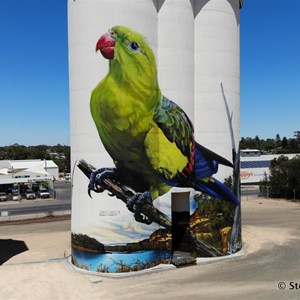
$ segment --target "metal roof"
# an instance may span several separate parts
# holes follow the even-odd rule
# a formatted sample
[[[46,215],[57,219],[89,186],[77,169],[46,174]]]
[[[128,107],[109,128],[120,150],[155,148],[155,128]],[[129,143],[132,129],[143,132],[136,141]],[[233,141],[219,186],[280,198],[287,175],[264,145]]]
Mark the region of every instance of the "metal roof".
[[[55,167],[58,171],[58,166],[54,162],[50,160],[4,160],[0,162],[0,184],[7,184],[24,182],[43,181],[47,181],[52,180],[57,175],[50,174],[52,168],[52,171]]]
[[[271,164],[271,161],[269,160],[263,160],[259,161],[241,161],[241,169],[250,168],[269,168]]]

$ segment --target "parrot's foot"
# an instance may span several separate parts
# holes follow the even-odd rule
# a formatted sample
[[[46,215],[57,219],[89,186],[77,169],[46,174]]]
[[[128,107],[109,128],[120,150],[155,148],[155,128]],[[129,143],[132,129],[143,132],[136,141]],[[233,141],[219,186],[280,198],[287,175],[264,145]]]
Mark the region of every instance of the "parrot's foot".
[[[131,198],[127,201],[127,207],[130,211],[134,213],[135,220],[139,222],[144,223],[149,225],[153,222],[150,218],[141,212],[143,206],[145,202],[153,206],[152,199],[151,195],[149,191],[147,191],[143,193],[137,193]]]
[[[101,184],[105,178],[111,178],[115,176],[116,170],[115,168],[102,168],[92,172],[90,177],[90,181],[88,187],[88,194],[92,199],[91,195],[91,191],[93,191],[97,193],[100,193],[104,191],[104,190],[101,186]]]

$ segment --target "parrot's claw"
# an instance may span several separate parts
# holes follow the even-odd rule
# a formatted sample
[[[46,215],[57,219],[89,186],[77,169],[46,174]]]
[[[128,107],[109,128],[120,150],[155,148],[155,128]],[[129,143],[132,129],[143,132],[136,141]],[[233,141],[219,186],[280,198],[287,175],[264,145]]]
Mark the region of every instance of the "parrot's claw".
[[[134,213],[135,220],[142,223],[148,224],[148,225],[152,223],[152,220],[147,216],[141,212],[143,206],[145,202],[153,206],[152,199],[151,195],[149,191],[147,191],[143,193],[137,193],[131,198],[127,201],[127,207],[130,211]]]
[[[88,187],[88,194],[92,199],[91,195],[91,191],[93,191],[97,193],[100,193],[104,191],[106,189],[102,188],[101,184],[105,178],[113,177],[114,173],[115,175],[116,169],[114,168],[102,168],[92,172],[90,176],[90,181]]]

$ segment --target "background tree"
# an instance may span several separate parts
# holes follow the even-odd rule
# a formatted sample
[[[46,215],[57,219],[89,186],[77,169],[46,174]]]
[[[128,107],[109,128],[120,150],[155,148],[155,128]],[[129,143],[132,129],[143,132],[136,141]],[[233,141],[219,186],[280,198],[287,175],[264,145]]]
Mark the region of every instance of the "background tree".
[[[53,146],[43,145],[31,146],[27,146],[16,144],[0,147],[0,160],[17,160],[38,159],[42,159],[53,160],[58,166],[60,172],[69,173],[70,171],[70,147],[65,145],[60,145],[60,144]]]
[[[277,132],[275,139],[275,144],[276,148],[281,147],[282,143],[281,139],[279,134]]]
[[[269,188],[269,193],[270,197],[276,198],[280,198],[293,199],[293,198],[300,199],[300,156],[297,156],[289,160],[288,157],[282,155],[278,158],[271,161],[270,171],[270,175],[264,179],[260,185],[261,191],[265,192],[267,185]]]
[[[47,151],[49,148],[49,146],[45,145],[39,145],[37,146],[29,146],[28,149],[28,159],[50,159],[49,155],[48,155]]]
[[[288,166],[288,157],[284,156],[280,156],[280,157],[271,161],[270,170],[269,182],[270,188],[270,196],[276,198],[287,197],[287,193],[286,192],[287,188]]]
[[[296,139],[290,139],[289,141],[289,145],[290,149],[295,150],[293,151],[297,151],[299,147],[299,145]]]
[[[270,138],[266,139],[267,140],[261,139],[256,135],[254,138],[246,137],[242,137],[240,141],[240,150],[249,149],[256,149],[260,150],[264,154],[281,154],[296,153],[300,153],[300,131],[295,131],[296,138],[289,138],[288,140],[285,136],[281,141],[280,135],[278,133],[274,139]]]
[[[300,143],[300,131],[294,131],[294,137],[295,137],[298,144]]]
[[[13,144],[13,145],[7,147],[5,153],[6,151],[6,155],[9,159],[16,160],[27,159],[28,155],[28,152],[26,147],[22,145],[17,144]]]
[[[288,141],[286,137],[285,136],[282,140],[282,148],[285,149],[286,149],[288,145]]]
[[[288,177],[287,182],[288,180],[287,187],[287,195],[289,199],[295,198],[298,199],[300,198],[300,156],[295,157],[289,161],[288,166]]]

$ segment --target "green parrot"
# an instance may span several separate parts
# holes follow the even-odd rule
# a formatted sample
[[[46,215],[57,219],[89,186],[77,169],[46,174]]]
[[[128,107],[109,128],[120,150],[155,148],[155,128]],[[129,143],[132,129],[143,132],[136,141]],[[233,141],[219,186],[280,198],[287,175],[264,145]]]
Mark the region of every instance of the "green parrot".
[[[130,211],[134,212],[136,221],[147,222],[147,218],[141,216],[140,208],[145,201],[152,204],[153,200],[169,191],[171,187],[192,187],[200,191],[221,199],[227,200],[239,205],[239,201],[230,189],[211,176],[217,172],[219,163],[232,167],[232,163],[195,142],[192,123],[181,108],[162,94],[158,83],[156,62],[154,54],[145,37],[139,33],[127,27],[121,26],[115,26],[107,33],[101,36],[96,45],[96,51],[100,50],[103,57],[109,60],[109,72],[94,89],[91,96],[90,105],[90,110],[102,143],[114,162],[116,168],[102,168],[92,173],[88,189],[89,196],[91,191],[102,192],[101,181],[107,177],[115,177],[134,189],[137,193],[127,204]]]

